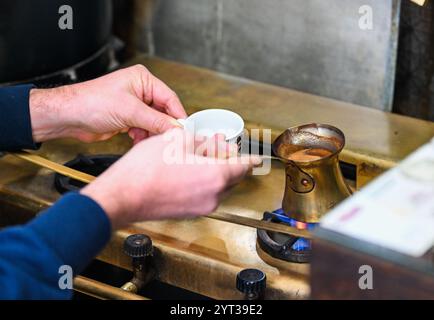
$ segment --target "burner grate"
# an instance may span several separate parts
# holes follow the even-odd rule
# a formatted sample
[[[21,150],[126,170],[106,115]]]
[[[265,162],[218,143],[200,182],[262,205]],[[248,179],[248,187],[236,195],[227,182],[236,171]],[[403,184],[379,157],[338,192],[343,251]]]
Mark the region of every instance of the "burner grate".
[[[120,155],[91,155],[87,156],[80,154],[72,160],[65,163],[65,166],[94,176],[98,176],[103,172],[121,157]],[[57,173],[55,175],[54,185],[57,191],[62,194],[68,192],[73,191],[77,191],[83,187],[84,187],[85,183],[79,181],[65,176]]]
[[[260,248],[274,258],[291,262],[302,263],[306,263],[310,260],[312,244],[311,240],[303,238],[262,230],[257,230],[257,241]],[[283,223],[302,230],[312,230],[317,225],[314,223],[304,223],[288,217],[284,213],[283,209],[279,209],[272,212],[265,212],[264,215],[263,220],[277,223]]]

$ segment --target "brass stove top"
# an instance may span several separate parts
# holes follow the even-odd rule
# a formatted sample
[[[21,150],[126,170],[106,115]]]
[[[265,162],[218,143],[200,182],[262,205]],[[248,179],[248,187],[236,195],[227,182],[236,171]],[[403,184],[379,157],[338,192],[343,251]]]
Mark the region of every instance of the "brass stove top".
[[[361,186],[380,173],[394,165],[398,161],[434,136],[434,123],[384,113],[325,98],[227,76],[211,71],[153,58],[141,57],[131,63],[141,62],[168,84],[178,93],[190,113],[202,107],[220,107],[234,110],[243,116],[248,127],[271,127],[275,136],[287,127],[310,122],[329,123],[343,130],[347,138],[347,144],[341,159],[357,166],[357,187]],[[307,298],[310,292],[309,281],[309,265],[284,263],[282,267],[274,267],[264,262],[258,255],[256,249],[256,230],[250,228],[202,218],[188,220],[139,223],[114,234],[111,242],[101,254],[99,259],[130,270],[131,260],[123,254],[121,248],[124,238],[133,233],[145,233],[151,237],[156,247],[155,258],[160,273],[158,278],[164,282],[214,298],[238,299],[243,297],[235,288],[236,273],[245,267],[259,268],[267,274],[267,299]],[[59,196],[53,185],[54,173],[10,156],[5,156],[0,161],[0,200],[18,203],[23,207],[36,212],[54,202]],[[235,188],[229,198],[224,201],[219,210],[261,220],[263,212],[280,208],[284,187],[284,172],[281,163],[273,163],[271,175],[250,177]],[[122,154],[132,146],[127,136],[119,136],[107,142],[83,144],[68,140],[62,140],[46,143],[37,153],[62,164],[79,154]]]

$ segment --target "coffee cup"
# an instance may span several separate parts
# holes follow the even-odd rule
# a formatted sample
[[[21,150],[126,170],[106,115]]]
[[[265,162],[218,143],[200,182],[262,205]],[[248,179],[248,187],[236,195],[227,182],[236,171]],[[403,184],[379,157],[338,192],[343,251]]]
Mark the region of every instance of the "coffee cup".
[[[180,119],[176,120],[185,128],[183,129],[193,134],[211,138],[217,134],[224,134],[227,143],[234,143],[238,145],[238,150],[241,151],[241,143],[244,131],[244,121],[237,113],[223,109],[206,109],[195,113],[184,119]]]

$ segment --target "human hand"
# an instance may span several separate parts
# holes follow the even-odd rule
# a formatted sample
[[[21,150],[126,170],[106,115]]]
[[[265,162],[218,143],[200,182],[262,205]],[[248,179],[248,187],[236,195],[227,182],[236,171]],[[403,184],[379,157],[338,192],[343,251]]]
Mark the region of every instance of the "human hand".
[[[30,95],[30,110],[34,142],[41,142],[53,139],[67,137],[89,142],[105,140],[120,132],[128,132],[130,136],[136,143],[151,135],[164,132],[178,125],[175,119],[186,118],[186,113],[176,94],[160,80],[155,77],[142,64],[117,71],[94,80],[52,89],[32,89]]]
[[[174,129],[162,135],[152,137],[136,145],[123,157],[114,164],[94,181],[81,190],[81,193],[90,197],[100,204],[111,220],[113,228],[117,229],[133,222],[158,219],[187,217],[208,214],[215,210],[223,196],[227,193],[229,189],[240,181],[254,165],[259,165],[262,161],[256,157],[235,157],[223,159],[220,152],[219,159],[201,156],[212,147],[212,140],[204,138],[200,140],[196,137],[192,137],[180,129]],[[220,140],[218,149],[230,155],[236,145],[231,146]]]

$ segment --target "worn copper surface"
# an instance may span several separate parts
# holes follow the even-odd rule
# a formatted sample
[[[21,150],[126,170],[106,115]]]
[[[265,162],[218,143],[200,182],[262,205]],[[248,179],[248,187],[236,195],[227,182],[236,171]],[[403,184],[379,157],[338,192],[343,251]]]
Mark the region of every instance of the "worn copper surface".
[[[102,283],[85,277],[77,276],[74,280],[74,290],[94,297],[99,299],[108,300],[149,300],[144,297],[131,292]]]
[[[272,127],[274,138],[288,127],[311,122],[327,123],[342,129],[348,140],[341,159],[357,165],[359,186],[394,164],[434,135],[434,123],[393,115],[303,93],[226,76],[210,71],[152,58],[143,57],[136,60],[146,65],[158,76],[168,83],[179,95],[189,111],[209,107],[224,107],[235,111],[243,116],[250,127]],[[130,228],[115,233],[111,242],[101,254],[100,259],[129,269],[131,262],[121,251],[123,239],[130,234],[139,232],[149,234],[155,245],[155,258],[160,270],[160,280],[215,298],[242,298],[235,288],[236,273],[242,268],[255,267],[267,273],[268,283],[267,298],[307,298],[310,291],[307,279],[309,266],[288,263],[280,267],[273,267],[264,262],[256,253],[256,233],[253,229],[213,220],[200,218],[190,220],[149,222],[136,224]],[[9,201],[19,201],[21,206],[35,210],[51,204],[60,197],[53,187],[54,173],[10,156],[5,156],[0,161],[0,195]],[[285,182],[284,165],[272,160],[272,170],[270,175],[250,177],[237,186],[221,206],[219,210],[259,219],[264,211],[280,208]],[[75,157],[77,153],[92,154],[122,154],[132,146],[127,136],[118,136],[110,141],[91,144],[82,144],[69,140],[62,140],[45,143],[37,153],[59,163],[63,163]]]
[[[299,221],[309,223],[319,223],[320,219],[337,204],[352,194],[340,170],[338,157],[345,144],[345,136],[340,130],[332,126],[314,123],[295,127],[286,130],[273,142],[273,149],[276,155],[286,162],[286,184],[282,207],[286,215]],[[299,156],[294,157],[295,153]]]

